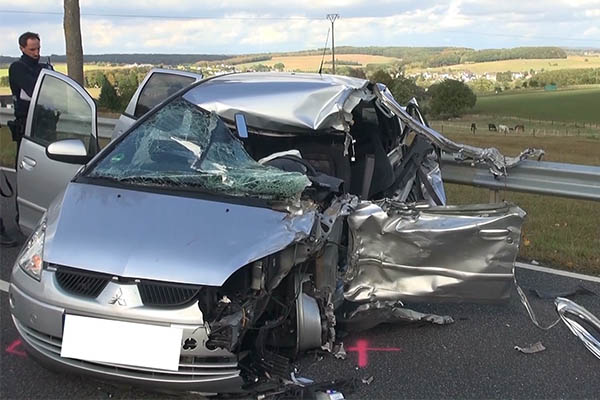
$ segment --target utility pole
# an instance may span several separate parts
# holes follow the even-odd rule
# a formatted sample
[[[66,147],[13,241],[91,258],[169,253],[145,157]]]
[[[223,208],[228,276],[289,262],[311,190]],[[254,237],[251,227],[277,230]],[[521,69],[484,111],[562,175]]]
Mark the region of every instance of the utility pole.
[[[67,60],[67,71],[69,76],[83,86],[84,85],[83,62],[83,54],[81,34],[80,23],[80,13],[79,0],[64,0],[64,24],[65,40]]]
[[[331,21],[331,25],[332,25],[331,29],[332,35],[332,73],[334,74],[336,73],[335,60],[335,52],[334,31],[334,22],[339,18],[339,14],[327,14],[327,19]]]

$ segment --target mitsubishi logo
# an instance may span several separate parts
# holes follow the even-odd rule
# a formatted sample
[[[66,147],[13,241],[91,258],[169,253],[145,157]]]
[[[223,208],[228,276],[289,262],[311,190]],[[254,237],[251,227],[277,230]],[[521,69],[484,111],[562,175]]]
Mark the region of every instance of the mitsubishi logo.
[[[117,304],[120,306],[126,306],[127,304],[124,298],[123,299],[123,294],[121,288],[118,288],[118,289],[113,297],[109,300],[109,304]]]

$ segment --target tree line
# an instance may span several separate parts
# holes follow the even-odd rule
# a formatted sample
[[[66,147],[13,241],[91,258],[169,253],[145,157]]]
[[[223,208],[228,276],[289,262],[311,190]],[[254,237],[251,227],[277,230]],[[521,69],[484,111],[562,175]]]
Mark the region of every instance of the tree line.
[[[517,59],[563,59],[567,58],[567,53],[563,49],[556,47],[516,47],[518,48],[500,49],[486,49],[482,50],[462,49],[447,49],[431,57],[425,62],[425,66],[430,67],[437,67],[468,63],[473,63],[497,61]]]
[[[551,84],[562,86],[596,84],[600,84],[600,68],[588,68],[584,69],[565,69],[549,71],[538,73],[531,78],[529,82],[529,86],[536,87],[542,87]]]
[[[567,57],[566,51],[558,47],[521,47],[506,49],[497,49],[475,50],[470,48],[454,47],[412,47],[390,46],[366,46],[362,47],[350,46],[339,46],[335,48],[337,54],[360,54],[373,55],[397,58],[404,64],[412,63],[427,67],[436,67],[452,65],[468,62],[483,62],[516,59],[526,59],[563,58]],[[240,55],[198,54],[112,54],[84,55],[84,63],[127,64],[177,65],[204,62],[238,64],[270,60],[272,57],[281,56],[314,55],[321,55],[331,49],[320,48],[293,52],[278,52]],[[17,57],[0,56],[0,65],[9,64],[17,59]],[[66,55],[49,55],[52,62],[66,62]]]

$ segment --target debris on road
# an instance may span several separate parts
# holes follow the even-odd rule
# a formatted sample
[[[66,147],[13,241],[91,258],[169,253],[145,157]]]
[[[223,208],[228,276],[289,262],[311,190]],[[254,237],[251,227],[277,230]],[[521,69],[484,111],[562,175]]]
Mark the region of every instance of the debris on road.
[[[338,319],[338,323],[343,330],[352,331],[361,331],[369,329],[382,323],[405,323],[426,322],[439,325],[445,325],[454,323],[452,316],[421,313],[407,308],[403,308],[403,304],[399,301],[376,301],[370,303],[362,304],[349,311],[344,312],[341,318]]]
[[[341,400],[345,399],[345,398],[341,392],[338,392],[334,390],[328,390],[325,392],[317,392],[315,398],[317,400]]]
[[[571,290],[557,291],[555,292],[536,289],[529,289],[530,292],[534,294],[541,299],[555,299],[558,297],[570,297],[578,295],[597,295],[596,293],[588,289],[581,285],[579,285]]]
[[[600,359],[600,320],[586,309],[569,299],[558,297],[555,301],[556,310],[560,317],[570,330],[575,335],[583,342],[587,349]]]
[[[514,346],[514,349],[520,352],[527,354],[532,354],[540,352],[546,350],[546,349],[541,342],[542,341],[539,341],[526,347]]]
[[[334,347],[334,351],[333,353],[335,357],[335,358],[345,360],[347,356],[347,354],[344,348],[343,342],[340,342],[338,346],[337,343]]]
[[[365,385],[369,385],[373,382],[374,378],[373,376],[370,376],[362,379],[362,383],[367,384]]]

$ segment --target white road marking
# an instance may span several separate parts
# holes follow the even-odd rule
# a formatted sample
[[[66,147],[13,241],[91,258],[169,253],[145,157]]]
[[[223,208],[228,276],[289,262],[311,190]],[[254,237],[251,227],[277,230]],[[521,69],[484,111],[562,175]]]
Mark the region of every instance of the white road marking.
[[[517,262],[515,264],[516,267],[526,269],[567,277],[577,279],[595,282],[600,283],[600,277],[593,276],[576,273],[544,267],[536,265],[529,264]]]
[[[0,280],[0,291],[7,292],[8,294],[9,287],[9,283],[2,280]]]

